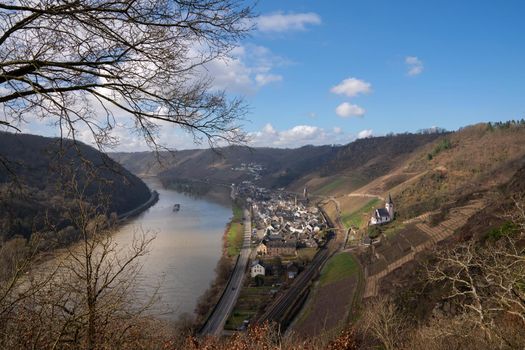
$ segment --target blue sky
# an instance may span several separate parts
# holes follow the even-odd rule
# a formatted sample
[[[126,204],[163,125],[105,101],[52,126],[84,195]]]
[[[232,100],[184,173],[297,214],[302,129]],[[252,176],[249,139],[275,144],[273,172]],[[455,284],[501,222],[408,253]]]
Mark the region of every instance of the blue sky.
[[[244,125],[253,146],[296,147],[308,144],[344,144],[360,137],[419,130],[436,126],[451,130],[479,122],[525,118],[525,1],[521,0],[418,0],[360,0],[318,1],[308,0],[260,0],[256,8],[259,15],[254,21],[254,31],[234,48],[229,59],[211,62],[206,70],[214,81],[214,88],[225,89],[230,96],[243,96],[250,110]],[[177,149],[204,147],[208,144],[194,145],[191,137],[167,125],[162,125],[158,140],[162,145]],[[113,130],[121,142],[114,150],[131,151],[148,149],[142,139],[125,128]],[[25,132],[53,135],[57,133],[56,127],[37,123],[23,126]],[[80,130],[80,140],[92,143],[92,136],[88,130]]]
[[[246,129],[253,134],[255,145],[296,146],[309,143],[344,143],[361,136],[410,131],[436,126],[451,130],[482,121],[506,120],[525,117],[525,1],[324,1],[265,1],[258,3],[258,26],[250,38],[243,41],[239,62],[248,68],[252,83],[228,85],[230,92],[245,95],[251,109]],[[336,89],[346,79],[351,79]]]

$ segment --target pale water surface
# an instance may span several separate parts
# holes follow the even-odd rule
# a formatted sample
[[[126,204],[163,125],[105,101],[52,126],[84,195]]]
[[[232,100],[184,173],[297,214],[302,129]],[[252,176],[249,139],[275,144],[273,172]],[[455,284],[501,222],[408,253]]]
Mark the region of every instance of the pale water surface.
[[[221,255],[222,237],[226,225],[232,216],[231,207],[226,206],[202,199],[196,199],[172,190],[164,189],[156,178],[149,178],[144,180],[151,189],[157,190],[160,195],[159,200],[156,204],[121,228],[115,236],[115,240],[121,247],[130,243],[137,228],[156,233],[156,237],[151,246],[149,255],[141,260],[143,266],[136,290],[140,301],[144,294],[151,293],[152,289],[160,283],[159,295],[161,299],[152,311],[170,319],[177,319],[180,314],[186,312],[192,313],[198,297],[203,294],[215,277],[214,269]],[[175,203],[181,204],[180,212],[173,212],[172,208]]]

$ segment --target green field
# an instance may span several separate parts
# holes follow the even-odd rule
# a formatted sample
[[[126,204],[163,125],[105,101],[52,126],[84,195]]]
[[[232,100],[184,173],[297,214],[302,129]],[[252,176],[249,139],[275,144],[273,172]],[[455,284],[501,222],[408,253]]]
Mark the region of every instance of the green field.
[[[358,266],[356,262],[352,256],[348,253],[340,253],[331,257],[321,272],[319,283],[320,287],[333,283],[350,276],[353,274],[358,272]]]
[[[326,184],[320,188],[314,191],[314,194],[320,195],[324,195],[333,191],[345,183],[345,178],[339,178],[334,181]]]
[[[395,235],[399,232],[405,229],[406,225],[401,222],[403,221],[395,220],[394,222],[390,223],[384,228],[382,233],[387,237],[390,237]]]
[[[231,220],[239,222],[242,220],[243,212],[243,208],[238,205],[234,203],[232,206],[233,215],[233,219]]]
[[[241,224],[242,220],[243,212],[241,207],[234,203],[232,207],[233,217],[226,236],[226,240],[227,252],[228,256],[233,257],[239,254],[242,246],[243,240],[244,227]]]
[[[343,223],[346,228],[350,228],[351,226],[356,227],[361,227],[363,224],[363,218],[364,214],[372,214],[372,209],[380,203],[379,199],[376,198],[371,200],[358,210],[351,213],[343,213],[341,219]]]

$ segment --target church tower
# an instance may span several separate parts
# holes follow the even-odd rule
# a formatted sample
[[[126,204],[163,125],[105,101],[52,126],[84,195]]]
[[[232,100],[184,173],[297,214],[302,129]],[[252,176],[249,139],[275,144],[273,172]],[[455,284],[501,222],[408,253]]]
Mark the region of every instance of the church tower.
[[[387,202],[385,203],[385,207],[387,210],[389,214],[391,220],[395,219],[394,218],[394,204],[392,200],[391,195],[389,194]]]

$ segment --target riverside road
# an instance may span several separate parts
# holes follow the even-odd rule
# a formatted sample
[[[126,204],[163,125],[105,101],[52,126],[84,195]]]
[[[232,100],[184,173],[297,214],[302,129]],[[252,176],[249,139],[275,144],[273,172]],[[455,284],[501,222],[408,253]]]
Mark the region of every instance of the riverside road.
[[[251,236],[251,218],[249,210],[244,209],[243,225],[244,227],[244,237],[240,255],[231,277],[221,298],[201,331],[201,335],[208,335],[219,336],[222,332],[227,319],[231,313],[236,303],[241,289],[251,250],[250,244]]]

